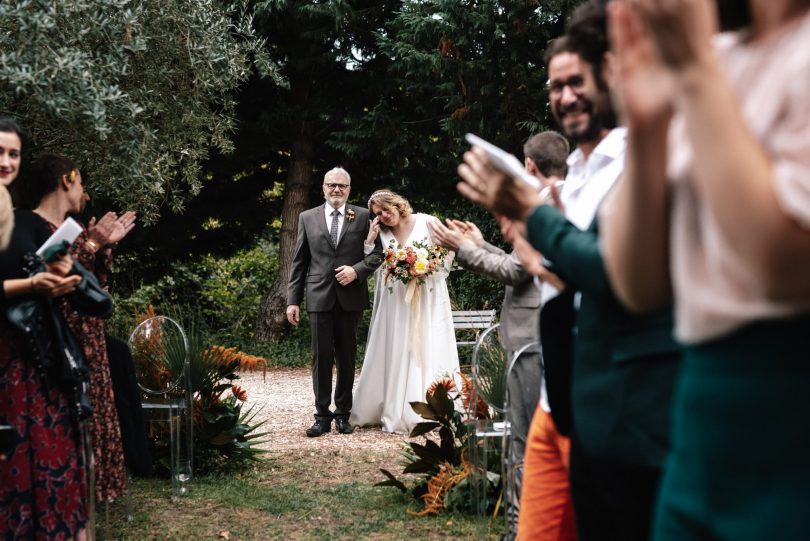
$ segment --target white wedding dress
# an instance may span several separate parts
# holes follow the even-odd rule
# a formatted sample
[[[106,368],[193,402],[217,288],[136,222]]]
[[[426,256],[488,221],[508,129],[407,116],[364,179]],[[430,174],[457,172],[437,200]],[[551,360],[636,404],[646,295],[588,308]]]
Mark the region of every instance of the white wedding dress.
[[[414,412],[409,403],[413,401],[425,402],[425,392],[434,381],[443,376],[458,376],[459,361],[446,278],[452,263],[453,252],[446,258],[444,267],[425,280],[409,306],[406,300],[406,285],[392,279],[387,287],[384,283],[384,264],[375,273],[374,301],[364,362],[354,396],[350,422],[354,426],[382,426],[383,431],[405,434],[424,419]],[[416,214],[416,223],[405,245],[412,246],[415,240],[432,244],[426,223],[437,218],[423,214]],[[380,237],[383,247],[387,248],[394,237],[390,231],[381,230]]]

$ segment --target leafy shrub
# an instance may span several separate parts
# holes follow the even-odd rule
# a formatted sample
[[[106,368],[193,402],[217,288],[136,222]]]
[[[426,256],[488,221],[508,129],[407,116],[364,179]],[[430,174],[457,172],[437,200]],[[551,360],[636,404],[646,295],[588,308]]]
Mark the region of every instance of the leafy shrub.
[[[410,441],[405,444],[403,473],[422,475],[409,490],[425,504],[423,510],[412,514],[422,516],[429,514],[438,515],[443,509],[474,514],[472,502],[475,491],[471,481],[472,474],[484,475],[486,482],[485,496],[488,510],[497,514],[503,489],[500,468],[500,448],[488,438],[482,441],[471,440],[477,423],[494,417],[496,413],[483,399],[484,386],[490,393],[489,398],[498,399],[496,385],[491,384],[504,374],[504,367],[498,365],[498,360],[504,361],[504,356],[493,350],[490,361],[479,370],[479,382],[489,382],[475,393],[469,376],[461,374],[462,390],[458,389],[455,381],[448,377],[436,380],[426,392],[424,402],[410,402],[411,408],[425,420],[416,425],[409,434],[410,438],[424,437],[424,443]],[[473,464],[468,457],[471,445],[488,446],[486,464]],[[387,479],[374,486],[392,486],[405,493],[409,488],[386,469],[380,469]]]
[[[117,309],[110,323],[113,333],[126,337],[134,326],[135,314],[142,312],[150,305],[165,313],[171,312],[183,319],[194,318],[204,331],[219,341],[228,343],[247,350],[255,351],[254,326],[261,297],[270,287],[277,271],[277,245],[261,239],[253,248],[239,251],[229,257],[204,256],[196,263],[176,262],[169,264],[166,274],[152,284],[142,284],[127,294],[120,294],[117,289],[112,289]]]

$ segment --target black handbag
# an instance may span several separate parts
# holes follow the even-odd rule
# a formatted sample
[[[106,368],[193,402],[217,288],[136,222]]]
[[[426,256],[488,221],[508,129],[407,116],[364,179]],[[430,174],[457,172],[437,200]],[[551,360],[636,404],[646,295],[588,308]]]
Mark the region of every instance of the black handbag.
[[[81,276],[81,281],[74,291],[66,296],[67,299],[74,311],[81,315],[102,318],[108,318],[113,313],[113,302],[110,296],[101,286],[96,276],[77,261],[74,261],[69,276]],[[44,262],[49,262],[60,256],[67,255],[70,245],[66,240],[62,242],[48,248],[44,253],[41,259],[33,254],[26,254],[26,260],[25,265],[31,275],[45,270]]]
[[[66,297],[72,308],[81,315],[102,318],[108,318],[113,312],[113,302],[111,297],[101,286],[95,275],[78,262],[74,261],[70,274],[79,276],[83,279],[77,286],[75,291],[67,295]]]
[[[89,368],[81,347],[69,329],[60,309],[53,300],[37,295],[27,295],[10,300],[2,306],[7,321],[25,336],[28,353],[33,360],[41,378],[47,387],[55,385],[70,393],[71,401],[71,410],[79,421],[89,418],[93,412],[89,394]],[[27,254],[25,267],[31,276],[45,269],[42,259],[32,254]]]
[[[70,331],[61,312],[51,299],[29,295],[3,306],[6,318],[11,325],[22,333],[26,337],[28,353],[33,360],[41,378],[48,388],[56,385],[69,392],[72,400],[71,409],[79,421],[91,417],[92,407],[89,395],[89,369],[81,347]]]

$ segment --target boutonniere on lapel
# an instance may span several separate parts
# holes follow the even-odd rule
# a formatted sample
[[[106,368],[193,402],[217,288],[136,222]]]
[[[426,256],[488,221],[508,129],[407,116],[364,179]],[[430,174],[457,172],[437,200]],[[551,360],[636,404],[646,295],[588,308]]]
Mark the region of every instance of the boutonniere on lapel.
[[[353,209],[350,208],[346,210],[346,218],[349,222],[353,222],[355,219],[355,213]]]

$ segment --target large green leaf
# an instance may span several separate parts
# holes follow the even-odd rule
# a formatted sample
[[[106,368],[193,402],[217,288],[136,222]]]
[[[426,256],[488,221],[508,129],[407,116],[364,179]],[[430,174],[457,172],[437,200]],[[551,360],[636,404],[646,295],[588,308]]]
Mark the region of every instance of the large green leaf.
[[[422,402],[415,401],[409,403],[415,412],[425,419],[430,420],[438,420],[437,414],[429,404]]]
[[[374,486],[390,486],[398,488],[402,493],[407,493],[407,487],[392,474],[388,471],[381,468],[380,470],[388,479],[384,481],[376,483]]]
[[[410,432],[409,437],[414,438],[425,434],[437,428],[442,426],[441,423],[435,422],[421,422],[416,425]]]
[[[452,402],[447,395],[447,391],[443,385],[437,385],[432,395],[426,391],[426,400],[437,418],[442,419],[447,419],[449,411],[452,409]]]

